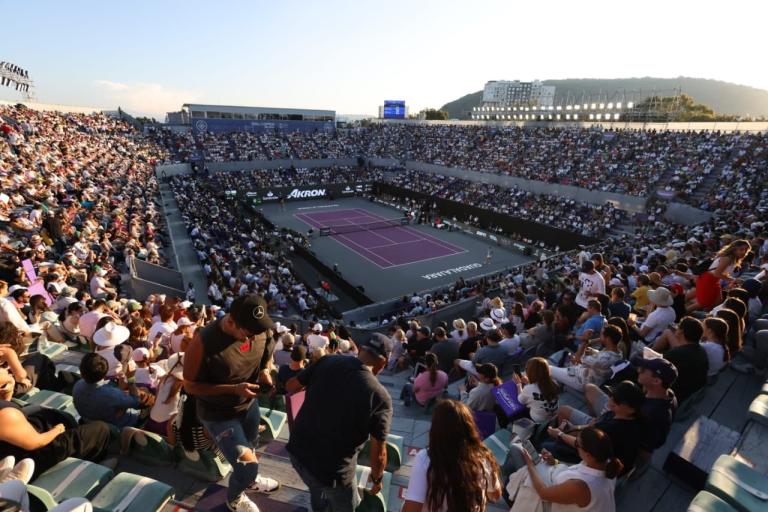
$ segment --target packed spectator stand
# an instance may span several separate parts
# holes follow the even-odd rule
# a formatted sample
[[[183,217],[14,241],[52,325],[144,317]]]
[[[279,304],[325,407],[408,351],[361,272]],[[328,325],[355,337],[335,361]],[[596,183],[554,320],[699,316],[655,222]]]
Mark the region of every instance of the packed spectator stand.
[[[656,454],[668,456],[693,421],[703,435],[711,398],[739,399],[719,421],[732,426],[739,441],[709,465],[694,503],[702,510],[760,510],[767,487],[765,458],[744,462],[768,431],[768,406],[759,381],[767,365],[768,320],[763,319],[767,247],[761,182],[766,158],[762,136],[615,132],[611,141],[601,132],[542,131],[516,134],[516,157],[546,155],[566,166],[575,161],[594,162],[609,153],[617,171],[604,184],[585,174],[588,165],[547,177],[641,194],[673,165],[699,155],[697,167],[725,166],[721,193],[706,198],[714,219],[692,228],[657,221],[640,225],[632,236],[608,235],[605,215],[621,220],[614,211],[573,211],[602,242],[469,284],[461,280],[444,295],[477,298],[477,315],[444,325],[422,326],[417,319],[397,318],[375,344],[352,337],[313,306],[313,294],[294,277],[284,255],[298,239],[273,234],[222,199],[221,186],[243,178],[254,185],[321,182],[330,176],[376,178],[376,172],[351,169],[290,169],[276,175],[259,171],[209,178],[176,177],[169,180],[213,289],[205,290],[216,307],[203,307],[199,296],[131,298],[121,285],[127,259],[134,257],[167,266],[168,236],[158,200],[154,162],[182,159],[195,150],[225,158],[303,158],[360,154],[406,157],[479,169],[498,159],[500,135],[487,128],[375,128],[376,134],[260,136],[252,154],[238,148],[254,142],[230,138],[222,149],[181,136],[146,139],[120,121],[105,116],[37,112],[21,107],[0,107],[0,242],[2,249],[0,444],[3,448],[0,481],[4,499],[27,501],[32,510],[77,510],[87,498],[97,509],[162,509],[176,493],[175,506],[191,508],[206,500],[206,494],[183,496],[164,482],[144,476],[159,464],[201,480],[220,481],[233,469],[194,413],[183,370],[185,349],[211,323],[239,322],[236,310],[243,301],[261,294],[269,314],[295,318],[297,326],[274,325],[263,334],[278,342],[266,368],[276,373],[274,391],[259,397],[264,439],[291,442],[283,406],[291,401],[291,390],[312,378],[303,368],[326,371],[345,357],[381,353],[387,362],[378,380],[403,389],[388,389],[396,421],[375,430],[366,446],[369,467],[357,466],[359,485],[379,490],[365,497],[360,510],[397,510],[400,495],[406,512],[456,503],[494,510],[535,510],[549,502],[553,509],[628,510],[673,509],[686,506],[693,493],[673,507],[642,484],[670,488]],[[537,221],[557,222],[539,209],[552,198],[536,199],[518,191],[472,190],[472,202],[486,208],[527,209]],[[471,184],[450,178],[402,173],[403,185],[465,201]],[[509,413],[493,395],[498,388],[517,389],[521,408]],[[430,481],[430,460],[460,466],[464,481],[448,472]],[[654,165],[630,171],[624,151],[654,156]],[[377,476],[372,452],[378,440],[387,446],[387,471]],[[260,475],[254,485],[262,492],[275,492],[272,478]],[[425,297],[405,298],[417,318]],[[406,422],[426,424],[427,432],[402,431]],[[227,504],[237,510],[257,510],[240,498]],[[276,466],[261,446],[263,473]],[[430,438],[459,451],[446,453],[427,443]],[[319,320],[302,330],[301,313]],[[735,147],[711,150],[723,137]],[[586,481],[565,497],[563,486]],[[466,425],[462,436],[444,426]],[[25,428],[31,445],[13,433]],[[726,172],[740,183],[726,188]],[[721,442],[732,434],[721,429]]]
[[[180,151],[182,158],[202,152],[204,160],[215,162],[295,158],[302,159],[366,157],[391,158],[437,164],[595,190],[622,193],[634,196],[648,196],[658,190],[672,193],[685,201],[695,201],[700,186],[709,184],[708,177],[719,178],[721,169],[729,166],[733,158],[739,158],[734,152],[760,156],[765,142],[765,134],[724,133],[705,131],[616,130],[436,125],[427,126],[384,124],[367,127],[309,134],[253,133],[240,132],[181,136],[160,131],[157,136]]]

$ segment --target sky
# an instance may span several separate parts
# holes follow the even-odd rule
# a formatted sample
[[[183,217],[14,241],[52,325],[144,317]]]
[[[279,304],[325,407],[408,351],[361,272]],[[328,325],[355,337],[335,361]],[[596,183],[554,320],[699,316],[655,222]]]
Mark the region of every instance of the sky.
[[[768,2],[761,0],[714,2],[679,0],[597,0],[529,2],[510,0],[441,1],[425,0],[308,0],[260,1],[134,0],[122,2],[77,0],[39,1],[0,0],[3,22],[0,31],[0,58],[29,70],[39,102],[112,108],[119,106],[133,115],[151,115],[163,121],[165,112],[177,110],[185,103],[333,109],[340,114],[374,114],[385,99],[404,99],[412,111],[438,107],[461,96],[481,89],[486,81],[579,78],[675,77],[682,76],[716,79],[767,89],[765,22],[768,17]],[[0,99],[21,99],[12,88],[0,88]]]

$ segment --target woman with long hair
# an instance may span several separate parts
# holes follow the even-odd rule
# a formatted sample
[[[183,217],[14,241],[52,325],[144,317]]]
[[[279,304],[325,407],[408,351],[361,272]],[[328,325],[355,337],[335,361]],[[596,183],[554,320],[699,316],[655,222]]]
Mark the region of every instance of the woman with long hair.
[[[51,326],[47,332],[48,338],[55,342],[67,342],[79,344],[78,337],[80,333],[79,326],[79,322],[80,316],[86,312],[85,308],[79,302],[75,302],[68,305],[64,311],[59,316],[59,322]]]
[[[629,328],[626,322],[623,318],[614,316],[607,320],[607,324],[617,326],[622,332],[622,340],[617,346],[624,359],[629,359],[631,344],[631,340],[629,332]]]
[[[703,322],[703,335],[700,344],[707,354],[709,362],[708,376],[716,376],[730,359],[730,352],[728,344],[728,334],[730,330],[727,322],[719,317],[708,317]]]
[[[731,355],[732,356],[741,350],[743,342],[743,333],[741,320],[737,313],[730,309],[725,308],[718,311],[715,315],[716,318],[723,319],[728,325],[728,332],[726,344]]]
[[[612,512],[616,510],[614,494],[615,479],[623,470],[623,463],[615,456],[611,439],[601,430],[591,427],[587,427],[579,432],[574,442],[581,462],[572,466],[561,465],[546,451],[542,451],[542,459],[548,467],[535,464],[527,451],[521,450],[526,465],[511,476],[507,488],[509,499],[514,502],[510,512],[541,510],[544,502],[549,503],[551,512],[579,511],[602,512]]]
[[[42,319],[42,314],[48,310],[45,298],[43,295],[36,294],[32,296],[29,301],[29,310],[27,314],[27,323],[30,325],[38,325]]]
[[[521,376],[514,374],[513,378],[518,388],[518,401],[529,408],[531,419],[537,423],[545,423],[556,417],[559,406],[559,386],[551,379],[549,365],[546,359],[539,357],[533,357],[526,363],[525,375]]]
[[[433,413],[428,447],[417,454],[414,463],[401,512],[483,512],[488,503],[497,500],[501,494],[501,485],[498,478],[499,468],[492,453],[482,443],[470,409],[465,405],[453,400],[444,400],[437,404]]]
[[[722,300],[722,292],[721,281],[726,281],[730,286],[734,280],[732,274],[735,268],[741,265],[742,261],[751,249],[750,243],[746,240],[741,239],[732,242],[720,250],[715,256],[708,269],[700,275],[696,283],[695,292],[695,301],[687,307],[689,312],[701,309],[710,310]]]
[[[442,394],[448,383],[448,375],[443,371],[438,369],[438,358],[434,353],[428,352],[425,356],[425,363],[428,369],[420,373],[415,379],[413,383],[405,383],[400,398],[404,400],[404,405],[408,407],[414,399],[420,405],[426,405],[431,400]]]
[[[477,377],[477,384],[468,392],[460,387],[461,397],[461,401],[475,411],[492,411],[496,405],[496,401],[491,391],[495,387],[502,384],[497,367],[491,363],[484,363],[476,367]]]
[[[525,325],[524,327],[525,320],[525,316],[523,306],[523,304],[519,302],[515,302],[512,307],[512,312],[510,316],[510,320],[515,326],[516,332],[525,332]]]

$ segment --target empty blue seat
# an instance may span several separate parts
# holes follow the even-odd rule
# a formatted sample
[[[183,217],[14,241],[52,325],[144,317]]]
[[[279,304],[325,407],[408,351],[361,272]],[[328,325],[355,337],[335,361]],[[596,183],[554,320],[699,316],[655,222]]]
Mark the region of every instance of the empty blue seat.
[[[90,498],[113,477],[113,470],[95,463],[74,458],[68,458],[41,474],[32,484],[49,492],[57,503],[69,498],[78,497]]]
[[[156,512],[162,509],[174,495],[173,488],[165,484],[150,478],[124,472],[119,474],[100,491],[92,501],[94,510],[108,512]]]

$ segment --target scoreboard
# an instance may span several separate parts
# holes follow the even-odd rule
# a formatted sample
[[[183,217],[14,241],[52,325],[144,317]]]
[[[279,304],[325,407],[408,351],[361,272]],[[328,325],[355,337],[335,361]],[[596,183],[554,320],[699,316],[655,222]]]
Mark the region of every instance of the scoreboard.
[[[406,113],[405,101],[399,100],[385,100],[384,102],[383,115],[384,119],[405,119]]]

